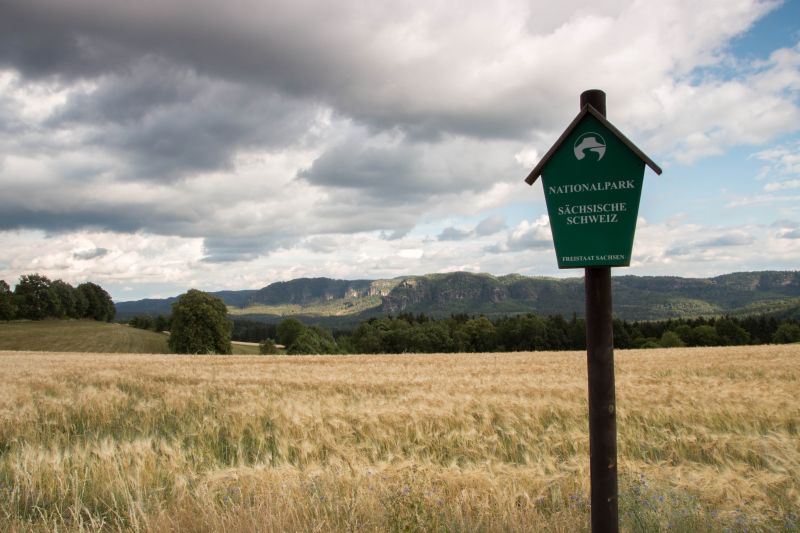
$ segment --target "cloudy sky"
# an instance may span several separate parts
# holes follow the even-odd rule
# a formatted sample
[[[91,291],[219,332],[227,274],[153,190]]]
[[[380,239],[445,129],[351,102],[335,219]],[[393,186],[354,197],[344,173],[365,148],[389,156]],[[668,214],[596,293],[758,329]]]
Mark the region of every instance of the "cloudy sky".
[[[582,272],[557,269],[540,182],[531,187],[522,181],[578,111],[578,94],[593,87],[607,91],[609,119],[665,170],[660,177],[647,170],[632,265],[614,274],[705,276],[744,270],[798,268],[800,255],[800,1],[642,0],[464,2],[460,0],[413,2],[214,0],[0,0],[0,277],[13,285],[21,274],[37,272],[76,284],[89,279],[106,287],[117,301],[178,294],[191,286],[207,290],[256,288],[296,277],[377,278],[458,270],[574,277]]]

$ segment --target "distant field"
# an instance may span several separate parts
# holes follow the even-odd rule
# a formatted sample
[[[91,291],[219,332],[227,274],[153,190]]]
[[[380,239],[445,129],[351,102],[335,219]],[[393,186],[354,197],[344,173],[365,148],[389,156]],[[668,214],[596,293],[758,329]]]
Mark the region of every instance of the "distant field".
[[[232,343],[233,353],[236,355],[259,355],[260,351],[259,345],[256,343],[242,343],[234,341]]]
[[[589,518],[585,356],[584,352],[403,356],[229,357],[0,352],[0,531],[227,531],[587,531]],[[625,531],[798,531],[800,490],[800,345],[616,352],[622,522]]]
[[[28,321],[0,322],[0,350],[77,352],[86,353],[140,353],[161,354],[170,353],[167,343],[168,335],[130,327],[125,325],[87,320],[48,320],[46,321]],[[258,347],[233,343],[234,354],[251,355],[258,354]]]

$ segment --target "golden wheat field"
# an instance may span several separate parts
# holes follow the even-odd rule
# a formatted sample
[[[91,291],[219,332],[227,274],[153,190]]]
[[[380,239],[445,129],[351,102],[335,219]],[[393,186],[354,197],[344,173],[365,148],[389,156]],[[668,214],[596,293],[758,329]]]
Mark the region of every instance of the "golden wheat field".
[[[589,526],[588,434],[585,352],[382,356],[244,357],[0,352],[0,531],[222,531],[583,531]],[[800,518],[800,345],[616,352],[621,524],[627,531],[797,531]]]

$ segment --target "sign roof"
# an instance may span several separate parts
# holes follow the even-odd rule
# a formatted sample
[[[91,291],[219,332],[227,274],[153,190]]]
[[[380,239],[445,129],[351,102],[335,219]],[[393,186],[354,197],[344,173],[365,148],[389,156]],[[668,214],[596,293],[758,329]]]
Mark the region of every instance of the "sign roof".
[[[570,135],[573,130],[577,127],[587,114],[591,115],[616,136],[620,141],[657,174],[661,175],[662,169],[637,147],[614,126],[599,112],[595,108],[588,104],[586,104],[579,113],[528,176],[525,180],[531,186],[542,173],[546,165]]]

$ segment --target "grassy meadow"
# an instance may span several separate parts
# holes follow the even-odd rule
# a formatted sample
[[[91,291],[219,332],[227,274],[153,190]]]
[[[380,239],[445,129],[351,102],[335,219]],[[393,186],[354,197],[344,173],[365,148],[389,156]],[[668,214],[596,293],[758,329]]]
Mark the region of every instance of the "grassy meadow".
[[[39,353],[6,351],[0,355],[0,531],[33,531],[583,531],[589,528],[588,446],[585,354],[580,352],[448,355],[267,357]],[[798,531],[800,498],[800,345],[623,351],[616,353],[622,526],[626,531]]]
[[[134,328],[123,324],[100,322],[92,320],[44,320],[42,321],[22,321],[0,322],[0,350],[80,352],[87,353],[165,354],[170,352],[167,342],[168,338],[167,334]],[[258,346],[251,343],[233,343],[234,354],[249,355],[256,355],[260,352]]]
[[[121,324],[101,322],[93,320],[43,320],[41,321],[22,321],[0,322],[0,350],[22,350],[105,353],[169,353],[166,334],[138,329]]]

